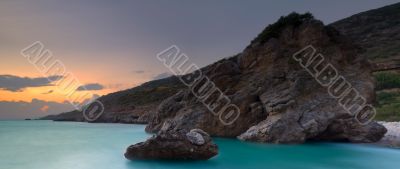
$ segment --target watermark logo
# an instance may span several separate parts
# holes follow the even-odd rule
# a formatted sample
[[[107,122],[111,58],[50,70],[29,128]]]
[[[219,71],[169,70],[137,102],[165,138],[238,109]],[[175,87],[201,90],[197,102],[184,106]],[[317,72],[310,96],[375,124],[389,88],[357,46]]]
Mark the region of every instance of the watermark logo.
[[[64,64],[59,60],[54,58],[52,52],[48,49],[39,41],[32,44],[21,50],[21,55],[25,57],[44,77],[49,77],[57,75],[61,77],[61,79],[57,80],[55,84],[57,91],[64,95],[69,103],[77,110],[82,111],[84,117],[87,121],[92,122],[96,120],[103,114],[104,110],[104,105],[94,97],[93,93],[87,91],[86,87],[80,83],[78,79],[74,76],[72,72],[68,72]],[[78,86],[84,89],[83,91],[77,91]],[[48,78],[49,82],[52,82],[52,80]]]
[[[236,105],[232,104],[230,98],[228,97],[205,75],[202,72],[196,64],[189,62],[189,57],[185,54],[181,52],[177,46],[174,45],[170,47],[157,54],[158,60],[162,62],[171,72],[179,78],[181,82],[189,88],[191,92],[213,115],[218,116],[221,123],[225,125],[231,125],[237,120],[240,115],[240,110]]]
[[[325,59],[324,55],[320,53],[316,53],[316,49],[311,45],[310,45],[293,54],[293,57],[309,74],[313,76],[318,83],[322,86],[327,88],[329,95],[337,100],[338,104],[350,115],[354,116],[355,120],[361,124],[365,125],[372,121],[376,114],[376,110],[372,105],[368,104],[366,99],[347,81],[345,77],[339,74],[337,69],[330,63]]]
[[[86,106],[85,107],[83,111],[83,116],[87,121],[92,122],[96,120],[103,114],[104,110],[104,106],[100,101],[96,100],[90,103]]]

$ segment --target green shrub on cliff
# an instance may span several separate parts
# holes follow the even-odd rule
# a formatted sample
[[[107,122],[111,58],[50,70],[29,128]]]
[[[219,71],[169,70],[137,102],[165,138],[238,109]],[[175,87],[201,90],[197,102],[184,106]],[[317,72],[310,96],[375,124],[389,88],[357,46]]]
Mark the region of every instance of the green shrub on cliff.
[[[377,111],[376,120],[387,121],[400,121],[400,92],[378,92],[377,95],[378,104],[375,106]]]
[[[259,42],[260,43],[264,43],[271,38],[275,38],[279,37],[280,34],[284,27],[291,25],[295,27],[299,26],[301,24],[305,21],[314,19],[313,15],[312,14],[308,12],[304,14],[299,14],[295,12],[292,12],[292,13],[286,16],[282,16],[278,21],[273,24],[268,25],[251,43]]]
[[[374,75],[377,81],[377,85],[376,89],[378,90],[387,89],[400,88],[400,75],[399,73],[391,72],[381,72],[374,74]]]

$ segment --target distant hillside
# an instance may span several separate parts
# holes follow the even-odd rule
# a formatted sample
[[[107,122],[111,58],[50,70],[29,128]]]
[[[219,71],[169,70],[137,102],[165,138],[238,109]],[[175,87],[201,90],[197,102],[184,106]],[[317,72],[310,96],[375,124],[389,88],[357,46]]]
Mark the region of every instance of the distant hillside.
[[[183,87],[181,83],[177,77],[173,76],[163,79],[150,81],[139,86],[130,89],[108,94],[99,98],[99,101],[103,102],[105,109],[105,113],[95,122],[103,122],[126,123],[146,123],[148,118],[157,107],[160,102],[176,93],[180,89]],[[40,118],[44,120],[67,121],[85,121],[81,112],[77,111],[68,112],[62,113],[58,115],[52,115]]]
[[[384,62],[397,65],[400,64],[400,3],[395,4],[372,10],[360,13],[333,23],[331,25],[350,38],[364,49],[362,53],[374,62]],[[376,119],[380,120],[391,121],[400,121],[400,71],[393,70],[391,71],[374,73],[377,81],[377,102],[375,106],[378,112]]]
[[[374,61],[378,61],[396,58],[400,58],[400,2],[395,4],[372,10],[371,10],[354,15],[331,24],[334,27],[342,33],[347,36],[360,46],[365,49],[363,52],[368,58]]]

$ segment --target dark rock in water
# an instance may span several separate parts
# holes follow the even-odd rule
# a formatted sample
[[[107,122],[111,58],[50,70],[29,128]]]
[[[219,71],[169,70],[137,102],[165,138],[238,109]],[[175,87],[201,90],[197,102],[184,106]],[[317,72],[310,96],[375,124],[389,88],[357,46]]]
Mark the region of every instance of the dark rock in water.
[[[138,159],[154,159],[177,160],[205,160],[209,159],[218,154],[218,148],[216,144],[214,144],[208,134],[198,129],[195,129],[188,132],[180,131],[173,131],[168,129],[159,133],[146,141],[131,146],[127,148],[125,155],[126,158],[131,160]]]
[[[382,125],[373,122],[363,125],[359,124],[345,108],[350,106],[348,98],[343,98],[344,93],[336,98],[328,93],[329,86],[327,81],[322,85],[297,61],[292,58],[294,54],[311,44],[316,50],[314,57],[319,53],[323,55],[325,63],[329,63],[337,70],[337,74],[343,77],[365,100],[365,104],[372,104],[375,99],[374,80],[371,74],[372,67],[365,56],[359,55],[359,48],[333,28],[325,25],[320,21],[316,20],[309,14],[302,15],[292,14],[267,27],[241,54],[223,60],[201,69],[202,74],[209,78],[219,90],[223,92],[240,111],[239,117],[231,124],[221,123],[224,117],[209,110],[202,102],[218,100],[220,95],[212,93],[206,97],[200,99],[193,94],[190,89],[203,87],[206,83],[199,80],[194,87],[185,89],[162,102],[157,112],[146,128],[147,132],[158,132],[166,122],[173,123],[176,130],[186,130],[194,128],[199,128],[214,136],[235,137],[244,140],[274,143],[301,143],[307,140],[345,140],[353,142],[373,142],[378,140],[385,134],[386,130]],[[313,67],[322,71],[321,67],[314,67],[319,64],[314,63]],[[345,103],[344,107],[339,103]]]

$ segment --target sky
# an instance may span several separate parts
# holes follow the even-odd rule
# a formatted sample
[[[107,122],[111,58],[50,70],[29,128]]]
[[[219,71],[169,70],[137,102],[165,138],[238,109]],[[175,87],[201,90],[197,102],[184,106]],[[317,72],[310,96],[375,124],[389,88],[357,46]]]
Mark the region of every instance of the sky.
[[[56,84],[63,77],[44,75],[21,54],[21,50],[38,41],[42,43],[44,48],[51,51],[52,57],[62,62],[68,72],[73,73],[80,83],[75,92],[89,92],[93,95],[87,97],[100,96],[113,92],[134,87],[148,81],[169,76],[168,69],[156,59],[156,54],[173,45],[177,46],[189,57],[191,62],[201,67],[238,53],[259,33],[269,24],[273,23],[281,16],[294,11],[299,13],[310,12],[317,18],[328,24],[360,12],[399,2],[395,0],[340,0],[332,1],[310,0],[251,0],[247,1],[233,0],[204,0],[200,1],[188,0],[77,0],[1,0],[0,6],[0,119],[11,119],[34,118],[67,111],[73,109],[65,95],[57,89]]]

